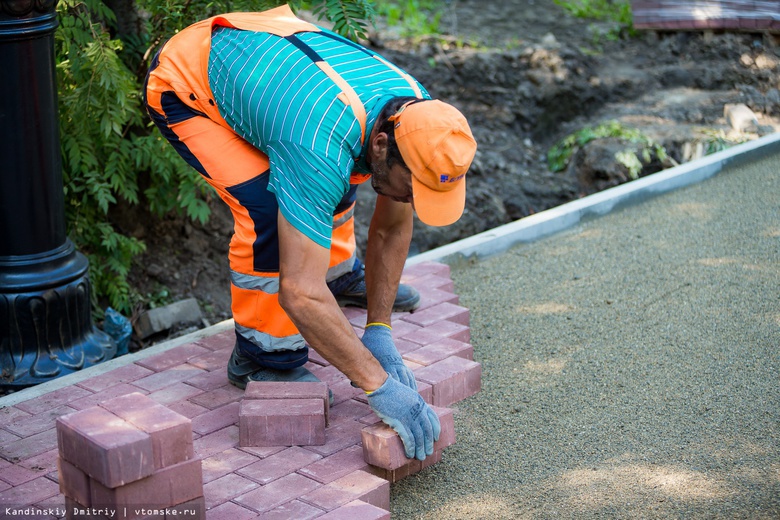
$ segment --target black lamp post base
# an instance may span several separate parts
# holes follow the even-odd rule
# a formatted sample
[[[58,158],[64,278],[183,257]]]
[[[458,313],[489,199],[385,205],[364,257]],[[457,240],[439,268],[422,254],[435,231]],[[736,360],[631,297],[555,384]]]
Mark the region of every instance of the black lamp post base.
[[[70,240],[61,247],[41,255],[0,257],[0,389],[20,389],[45,382],[113,358],[116,353],[116,344],[112,338],[92,324],[87,258],[75,250]]]

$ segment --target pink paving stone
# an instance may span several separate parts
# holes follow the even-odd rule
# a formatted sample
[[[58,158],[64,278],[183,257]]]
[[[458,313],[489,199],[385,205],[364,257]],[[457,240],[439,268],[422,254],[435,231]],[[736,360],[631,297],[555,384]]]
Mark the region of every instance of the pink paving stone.
[[[99,404],[104,401],[108,400],[112,398],[133,393],[139,393],[146,394],[147,392],[129,384],[123,383],[107,388],[107,389],[86,397],[74,401],[69,405],[78,410],[82,410]]]
[[[204,493],[207,508],[211,508],[228,501],[236,497],[259,487],[257,483],[235,474],[231,473],[204,485]]]
[[[407,464],[395,470],[389,470],[373,466],[369,466],[369,472],[391,483],[397,482],[413,474],[415,474],[441,461],[442,457],[442,449],[427,457],[424,461],[412,460]]]
[[[419,364],[414,362],[407,359],[403,359],[403,362],[405,366],[414,372],[415,371],[421,368],[423,368],[424,365]]]
[[[204,484],[210,482],[226,475],[237,471],[261,459],[259,457],[234,448],[231,448],[202,460],[203,479]]]
[[[451,294],[453,294],[454,288],[454,282],[448,277],[439,276],[431,274],[423,277],[419,277],[414,279],[411,284],[422,293],[426,293],[430,291],[439,291]]]
[[[154,373],[153,371],[134,363],[113,370],[77,383],[78,386],[85,388],[94,392],[100,392],[108,388],[119,384],[132,382]]]
[[[234,502],[262,513],[270,510],[313,491],[321,486],[320,484],[315,481],[300,475],[293,473],[236,498]]]
[[[190,402],[203,406],[210,409],[214,409],[235,401],[242,399],[244,395],[244,391],[230,384],[228,384],[219,388],[202,393],[189,399]]]
[[[19,466],[36,471],[47,473],[56,472],[56,465],[59,454],[55,444],[50,450],[38,455],[29,458],[18,463]]]
[[[59,489],[61,493],[82,505],[87,507],[91,505],[91,488],[90,479],[88,475],[75,466],[60,458],[57,462],[58,472]]]
[[[327,383],[321,382],[253,382],[248,382],[243,399],[318,399],[322,400],[325,417],[327,423],[329,412],[329,400],[328,387]]]
[[[0,492],[4,491],[13,487],[12,485],[0,480]]]
[[[395,470],[414,461],[406,457],[403,443],[397,433],[390,427],[382,423],[364,427],[362,431],[362,451],[364,459],[367,463],[384,469]],[[433,445],[434,452],[440,451],[455,443],[454,420],[452,410],[446,408],[432,407],[439,418],[441,427],[440,437]]]
[[[51,410],[75,400],[92,394],[93,392],[77,386],[67,386],[32,399],[16,404],[16,408],[32,414],[39,414]]]
[[[61,457],[75,465],[100,482],[110,487],[120,486],[151,475],[154,470],[154,457],[152,440],[149,435],[104,409],[95,407],[58,418],[56,426],[58,445]]]
[[[159,404],[153,400],[139,393],[133,393],[103,402],[100,406],[128,422],[137,428],[151,436],[153,447],[155,468],[159,469],[179,463],[194,457],[192,434],[193,427],[191,420]]]
[[[262,520],[288,520],[292,519],[299,520],[307,520],[321,517],[325,511],[298,500],[294,500],[263,513]]]
[[[276,446],[274,447],[238,447],[239,450],[250,454],[260,458],[265,458],[275,454],[288,448],[284,446]]]
[[[394,343],[398,351],[402,356],[408,353],[418,349],[422,346],[407,339],[395,339]]]
[[[238,470],[237,473],[261,484],[265,485],[273,481],[292,473],[321,459],[321,456],[308,450],[295,446],[286,449],[276,454]]]
[[[222,370],[226,368],[232,351],[228,350],[219,350],[217,351],[211,351],[188,360],[187,364],[207,371]]]
[[[205,348],[216,351],[219,350],[232,350],[236,342],[235,330],[230,330],[198,340],[196,344]]]
[[[312,348],[309,349],[308,357],[309,361],[321,366],[326,366],[330,364],[322,355]]]
[[[371,425],[376,424],[380,422],[382,422],[381,418],[373,412],[371,412],[371,413],[359,419],[359,423],[366,425]]]
[[[364,392],[359,388],[352,386],[350,381],[345,377],[337,382],[331,384],[330,387],[334,395],[333,406],[339,405],[339,404],[354,398],[360,395],[364,395]]]
[[[371,412],[370,408],[365,402],[361,402],[354,399],[351,399],[333,407],[332,414],[335,417],[344,417],[352,419],[358,419],[366,415]]]
[[[453,356],[417,370],[414,375],[417,379],[433,386],[433,404],[437,406],[448,406],[477,393],[481,387],[481,364],[459,357]]]
[[[307,446],[307,449],[323,456],[327,456],[360,442],[360,431],[363,425],[357,421],[350,419],[346,419],[330,427],[326,431],[326,443],[320,446]]]
[[[202,458],[206,458],[230,448],[238,446],[239,430],[238,426],[229,426],[227,427],[199,438],[194,441],[194,449],[196,457]]]
[[[185,363],[191,359],[211,351],[195,343],[189,343],[165,351],[161,353],[135,362],[136,364],[157,372],[169,369]]]
[[[192,431],[204,435],[215,431],[227,426],[238,424],[239,418],[239,402],[233,402],[207,412],[196,417],[192,421]]]
[[[360,329],[364,329],[366,325],[367,321],[367,316],[364,310],[362,313],[353,315],[352,317],[348,318],[348,321],[354,326]]]
[[[174,505],[166,509],[166,519],[169,518],[173,519],[186,518],[194,520],[206,520],[207,510],[206,512],[205,498],[201,496],[180,504]]]
[[[325,444],[325,418],[322,400],[318,399],[265,399],[261,400],[244,400],[241,403],[239,412],[240,446],[296,446],[321,445]]]
[[[389,493],[390,489],[389,482],[366,471],[359,470],[351,473],[300,497],[302,501],[318,507],[330,511],[355,500],[360,500],[389,511]]]
[[[6,444],[0,445],[0,456],[12,462],[15,462],[39,455],[52,449],[57,443],[57,434],[55,428],[54,427],[39,433],[16,441],[12,441]]]
[[[177,383],[172,385],[148,394],[148,397],[161,404],[167,406],[173,403],[183,400],[193,398],[203,393],[201,390],[184,383]]]
[[[363,309],[355,307],[343,307],[342,311],[345,317],[349,320],[353,318],[357,318],[361,317],[365,318],[367,311]],[[364,322],[365,324],[365,319]]]
[[[8,407],[0,408],[0,427],[3,427],[8,424],[22,417],[27,417],[33,414],[28,413],[12,406]]]
[[[47,471],[43,470],[35,470],[24,467],[19,464],[14,464],[2,469],[0,475],[0,479],[13,486],[17,486],[24,483],[46,475]]]
[[[132,383],[133,385],[148,391],[153,392],[197,376],[204,373],[204,370],[185,364],[181,364],[168,369],[153,374],[137,380]]]
[[[171,410],[184,416],[191,419],[199,415],[207,412],[208,408],[192,403],[186,400],[182,400],[165,406]]]
[[[412,323],[400,319],[392,322],[392,338],[396,341],[403,337],[404,335],[413,333],[421,329],[421,327]]]
[[[216,371],[206,372],[196,376],[187,380],[186,384],[200,389],[206,391],[211,391],[229,384],[229,381],[227,377],[226,371],[220,370],[214,370]]]
[[[403,318],[404,320],[424,327],[428,327],[439,321],[452,321],[467,326],[469,325],[469,310],[461,306],[445,302],[421,311],[413,313]]]
[[[391,516],[389,511],[375,506],[359,500],[356,500],[340,507],[320,517],[320,520],[390,520]]]
[[[449,338],[468,343],[470,340],[470,330],[469,326],[445,320],[430,325],[412,334],[407,335],[402,338],[421,345],[425,345],[439,341],[445,338]]]
[[[436,262],[420,262],[422,263],[412,265],[405,268],[403,272],[402,279],[410,280],[424,276],[430,275],[434,275],[446,277],[450,277],[450,269],[449,265]]]
[[[428,289],[421,292],[421,298],[420,305],[414,312],[416,313],[442,303],[459,304],[459,298],[455,293],[444,291],[437,289]]]
[[[69,406],[62,406],[34,415],[20,417],[14,421],[6,425],[5,429],[21,437],[29,436],[51,428],[52,428],[57,417],[75,412],[77,410]]]
[[[148,477],[117,487],[110,488],[93,479],[90,483],[92,507],[106,506],[120,508],[127,507],[128,518],[142,518],[142,515],[133,515],[134,506],[155,507],[168,507],[190,501],[204,495],[202,481],[201,464],[200,460],[190,460],[158,470]]]
[[[207,511],[208,520],[247,520],[257,518],[257,513],[232,502],[225,502]],[[288,520],[295,518],[296,517],[288,517]]]
[[[21,507],[27,505],[38,503],[59,493],[58,485],[45,477],[40,477],[36,479],[0,492],[0,510],[4,511],[5,507]]]
[[[358,445],[354,445],[310,464],[298,470],[298,473],[313,479],[323,484],[327,484],[354,471],[367,469],[367,464],[363,457],[363,449]]]
[[[473,360],[473,345],[448,338],[446,338],[440,341],[424,346],[404,355],[404,359],[417,363],[421,365],[427,366],[451,356],[455,356],[470,360]]]

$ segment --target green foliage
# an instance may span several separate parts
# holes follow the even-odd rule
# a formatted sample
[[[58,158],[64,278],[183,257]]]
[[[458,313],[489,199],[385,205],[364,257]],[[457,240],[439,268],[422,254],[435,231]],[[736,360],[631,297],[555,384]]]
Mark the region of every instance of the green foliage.
[[[703,143],[704,149],[704,154],[708,155],[722,151],[735,145],[743,143],[749,140],[744,136],[740,136],[736,138],[729,138],[722,129],[702,128],[698,131],[705,136],[698,140]]]
[[[630,36],[635,36],[635,31],[633,28],[633,18],[630,1],[628,0],[553,0],[555,4],[561,7],[575,17],[580,18],[617,22],[618,26],[615,30],[605,34],[594,34],[594,39],[602,39],[613,40],[618,38],[621,28],[627,31]]]
[[[134,302],[145,300],[131,289],[127,279],[133,258],[146,249],[141,241],[125,234],[112,223],[112,211],[120,202],[127,206],[142,204],[161,216],[173,211],[203,223],[209,219],[209,209],[205,199],[210,192],[204,180],[184,162],[150,122],[143,108],[142,84],[151,58],[167,38],[195,21],[223,12],[236,11],[258,11],[285,4],[277,0],[137,0],[132,5],[141,15],[142,25],[136,34],[122,34],[122,41],[115,36],[116,16],[101,0],[59,0],[57,6],[59,22],[55,37],[55,46],[67,225],[70,238],[89,259],[95,309],[102,300],[123,314],[131,313]],[[290,1],[292,9],[312,9],[321,16],[334,22],[336,31],[352,39],[365,36],[367,23],[373,23],[376,14],[369,0],[324,0],[319,2]]]
[[[402,34],[408,37],[415,37],[436,34],[440,34],[440,21],[443,14],[441,2],[437,0],[377,0],[377,13],[385,18],[388,25],[393,26],[400,25]]]
[[[653,155],[661,161],[665,161],[668,156],[666,149],[661,145],[648,137],[638,130],[624,126],[620,122],[612,120],[596,126],[585,127],[567,136],[554,145],[548,152],[547,157],[549,170],[556,172],[561,171],[567,167],[572,156],[582,147],[595,139],[608,138],[617,138],[629,143],[642,145],[641,160],[633,150],[624,150],[617,153],[615,158],[628,169],[630,178],[637,179],[642,169],[642,161],[647,164],[652,160]]]

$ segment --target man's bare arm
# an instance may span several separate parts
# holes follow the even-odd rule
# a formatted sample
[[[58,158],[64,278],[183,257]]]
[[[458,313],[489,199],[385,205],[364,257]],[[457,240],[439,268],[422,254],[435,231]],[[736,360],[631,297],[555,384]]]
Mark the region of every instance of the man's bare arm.
[[[368,323],[377,322],[390,324],[393,303],[395,299],[399,282],[407,256],[412,235],[413,221],[413,209],[411,204],[398,202],[379,194],[370,226],[366,256],[366,279],[368,303]]]
[[[387,377],[387,373],[356,336],[351,325],[343,314],[326,284],[326,277],[330,254],[328,250],[318,245],[292,226],[280,212],[278,218],[280,257],[280,282],[279,303],[300,331],[307,343],[363,390],[372,391],[380,387]]]

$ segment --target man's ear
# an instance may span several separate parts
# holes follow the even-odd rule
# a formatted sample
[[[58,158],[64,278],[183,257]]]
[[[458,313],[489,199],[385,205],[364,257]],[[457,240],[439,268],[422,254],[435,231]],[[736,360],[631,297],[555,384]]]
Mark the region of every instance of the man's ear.
[[[386,155],[388,144],[388,135],[383,132],[378,132],[374,137],[371,142],[371,148],[374,157],[383,160]]]

